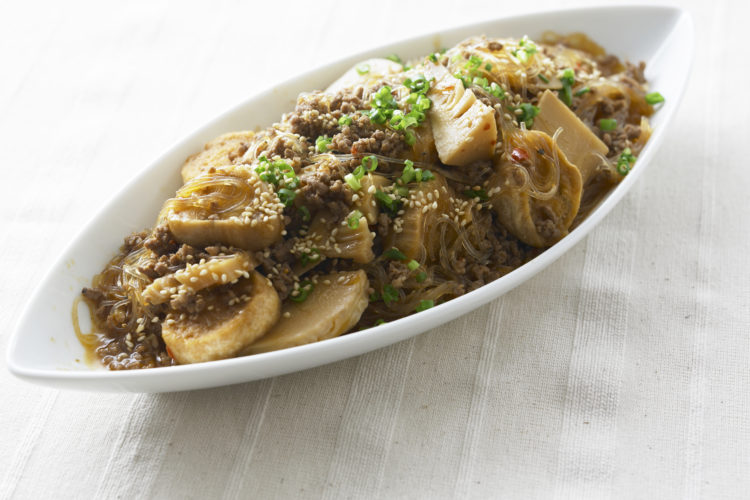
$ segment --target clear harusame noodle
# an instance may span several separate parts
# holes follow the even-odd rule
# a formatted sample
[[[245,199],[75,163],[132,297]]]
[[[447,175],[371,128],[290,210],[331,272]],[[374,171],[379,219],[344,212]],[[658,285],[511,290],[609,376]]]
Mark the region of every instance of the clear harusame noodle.
[[[629,172],[650,135],[648,117],[664,97],[647,89],[643,64],[623,63],[580,33],[564,36],[546,32],[539,40],[473,37],[451,48],[403,63],[397,56],[362,61],[326,88],[301,94],[294,110],[263,131],[230,132],[212,141],[182,165],[183,186],[164,205],[153,228],[127,237],[119,255],[82,292],[92,311],[93,332],[83,337],[106,367],[117,370],[199,362],[260,353],[326,339],[415,314],[484,285],[517,268],[563,238]]]

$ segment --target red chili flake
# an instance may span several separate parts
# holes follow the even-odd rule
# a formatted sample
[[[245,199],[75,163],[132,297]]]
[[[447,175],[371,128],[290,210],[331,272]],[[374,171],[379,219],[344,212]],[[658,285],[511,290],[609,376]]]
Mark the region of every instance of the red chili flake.
[[[523,163],[529,161],[529,156],[527,152],[523,149],[519,148],[514,148],[511,153],[511,158],[514,162],[519,163]]]

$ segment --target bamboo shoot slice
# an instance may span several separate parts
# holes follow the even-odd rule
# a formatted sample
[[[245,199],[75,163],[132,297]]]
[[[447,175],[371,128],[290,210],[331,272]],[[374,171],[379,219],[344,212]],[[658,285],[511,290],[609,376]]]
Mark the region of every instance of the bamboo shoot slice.
[[[426,70],[427,76],[435,79],[427,95],[432,101],[432,105],[427,114],[429,118],[436,149],[440,159],[445,165],[464,166],[476,161],[488,159],[492,156],[497,138],[497,128],[494,109],[477,100],[473,92],[464,88],[463,83],[448,72],[442,65],[427,65]]]
[[[369,229],[367,219],[363,216],[352,223],[356,227],[351,227],[346,219],[342,222],[337,222],[329,211],[324,210],[315,215],[305,238],[305,246],[316,249],[321,255],[331,258],[342,258],[351,259],[360,264],[366,264],[374,259],[374,254],[372,250],[374,235]]]
[[[595,153],[606,156],[608,148],[559,98],[549,91],[545,91],[539,102],[539,114],[534,118],[533,129],[542,131],[553,137],[559,127],[563,130],[557,137],[558,145],[565,155],[569,162],[577,166],[581,174],[583,183],[585,186],[602,161]]]
[[[370,285],[364,270],[331,273],[330,275],[318,276],[318,282],[303,302],[286,301],[283,305],[281,319],[267,334],[245,349],[244,354],[254,354],[297,346],[339,336],[354,327],[369,303],[367,290]]]

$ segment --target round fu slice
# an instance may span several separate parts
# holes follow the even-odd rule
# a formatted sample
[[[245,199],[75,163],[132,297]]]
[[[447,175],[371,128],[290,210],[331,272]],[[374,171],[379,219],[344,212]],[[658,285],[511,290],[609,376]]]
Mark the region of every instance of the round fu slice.
[[[235,284],[220,290],[210,288],[197,294],[198,300],[205,301],[200,311],[194,313],[170,312],[162,325],[162,336],[171,356],[181,364],[194,363],[228,358],[236,356],[244,349],[266,333],[278,321],[281,304],[277,293],[269,281],[256,271],[250,271],[250,277],[241,279]]]
[[[287,348],[310,343],[338,336],[346,332],[354,326],[368,305],[367,291],[369,284],[365,271],[359,270],[351,272],[339,272],[318,277],[318,284],[311,289],[304,300],[300,302],[289,300],[284,303],[280,320],[268,333],[246,349],[243,354],[253,354]]]
[[[284,206],[270,185],[260,179],[254,171],[245,167],[227,167],[212,173],[206,173],[193,178],[178,191],[175,197],[167,201],[161,212],[177,242],[198,246],[205,246],[218,243],[254,251],[266,248],[282,238]]]

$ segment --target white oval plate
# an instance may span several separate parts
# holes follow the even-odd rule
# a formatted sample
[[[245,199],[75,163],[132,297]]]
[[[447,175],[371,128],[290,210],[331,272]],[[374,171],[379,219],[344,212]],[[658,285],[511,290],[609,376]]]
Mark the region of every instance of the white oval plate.
[[[640,177],[660,143],[682,95],[692,59],[693,31],[691,16],[677,8],[640,6],[565,10],[498,19],[431,34],[381,47],[323,67],[281,84],[238,105],[175,145],[135,178],[87,225],[63,254],[35,292],[19,322],[8,351],[8,366],[13,374],[30,382],[65,388],[106,391],[162,392],[206,388],[250,381],[306,369],[364,353],[404,340],[455,318],[497,298],[535,275],[575,245],[606,215]],[[128,233],[151,226],[162,204],[180,185],[179,168],[186,157],[201,148],[205,142],[225,132],[264,127],[278,120],[282,113],[292,109],[298,93],[324,87],[358,61],[395,52],[405,58],[419,57],[442,47],[449,47],[471,35],[505,36],[537,38],[547,28],[563,33],[579,31],[587,34],[613,54],[632,61],[647,61],[647,80],[667,98],[653,118],[654,133],[633,170],[578,228],[538,257],[505,276],[477,290],[416,315],[337,338],[275,352],[193,365],[115,372],[84,364],[85,354],[73,331],[71,317],[72,302],[89,279],[103,268]]]

